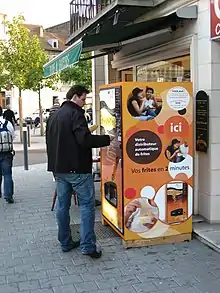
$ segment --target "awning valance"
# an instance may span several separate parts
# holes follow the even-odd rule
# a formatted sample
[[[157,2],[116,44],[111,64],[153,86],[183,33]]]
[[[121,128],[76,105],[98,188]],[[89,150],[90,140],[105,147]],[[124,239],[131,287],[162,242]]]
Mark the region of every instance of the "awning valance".
[[[66,68],[71,66],[75,64],[79,61],[81,55],[82,49],[82,41],[80,40],[73,44],[64,51],[61,53],[44,65],[44,77],[48,77],[52,75],[65,69]]]

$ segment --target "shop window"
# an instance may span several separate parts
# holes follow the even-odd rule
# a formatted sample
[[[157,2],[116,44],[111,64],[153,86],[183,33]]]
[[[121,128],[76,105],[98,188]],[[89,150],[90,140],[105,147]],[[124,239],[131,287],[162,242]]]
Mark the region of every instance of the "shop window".
[[[186,56],[178,57],[178,58],[160,61],[153,63],[145,65],[138,66],[137,69],[137,81],[160,82],[188,82],[191,80],[190,67],[190,56],[188,55]]]

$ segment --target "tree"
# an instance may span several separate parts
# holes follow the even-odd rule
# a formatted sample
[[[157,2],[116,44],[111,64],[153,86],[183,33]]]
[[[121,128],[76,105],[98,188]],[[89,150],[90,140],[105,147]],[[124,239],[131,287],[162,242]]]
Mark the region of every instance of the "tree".
[[[65,83],[76,84],[82,84],[88,88],[90,90],[92,90],[92,65],[91,60],[87,60],[85,61],[81,61],[73,66],[66,69],[60,73],[60,80]],[[85,59],[90,57],[90,53],[85,53],[84,55],[83,53],[82,59]]]
[[[6,73],[4,69],[4,65],[3,63],[1,51],[0,52],[0,91],[1,89],[1,88],[5,88],[7,84],[7,82],[9,78]]]
[[[0,50],[2,62],[4,69],[8,76],[8,82],[19,89],[19,111],[20,127],[21,141],[22,139],[22,124],[23,120],[22,105],[22,91],[29,89],[29,90],[40,89],[40,87],[43,83],[43,65],[47,62],[47,57],[43,49],[41,48],[39,38],[35,35],[31,36],[29,31],[24,25],[24,17],[20,15],[19,17],[14,17],[12,22],[7,21],[4,23],[6,27],[7,31],[7,41],[0,40]],[[42,115],[42,109],[41,112]]]
[[[44,52],[42,51],[43,55],[39,54],[39,58],[41,56],[39,59],[39,64],[38,68],[31,70],[28,78],[28,88],[38,93],[38,94],[39,113],[41,122],[40,127],[41,125],[40,133],[42,137],[44,134],[43,115],[41,97],[41,90],[45,87],[55,89],[58,81],[59,80],[58,75],[54,75],[45,79],[44,76],[43,66],[48,60],[48,58]]]

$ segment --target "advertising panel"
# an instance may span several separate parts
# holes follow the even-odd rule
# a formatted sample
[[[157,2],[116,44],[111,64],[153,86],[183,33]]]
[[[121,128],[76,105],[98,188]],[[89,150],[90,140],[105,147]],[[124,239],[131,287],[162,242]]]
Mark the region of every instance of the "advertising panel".
[[[220,0],[210,0],[210,29],[211,39],[215,40],[220,38]]]
[[[102,170],[101,175],[102,203],[102,213],[122,235],[124,231],[123,226],[123,205],[122,182],[122,141],[121,118],[121,87],[115,87],[113,88],[102,89],[100,92],[100,100],[101,130],[101,134],[108,134],[114,136],[115,138],[111,143],[109,147],[102,149],[101,156],[101,168]]]
[[[192,232],[193,169],[193,114],[192,83],[168,83],[158,82],[152,83],[148,82],[144,83],[131,82],[122,84],[122,108],[123,174],[124,232],[124,240],[130,240],[149,239],[153,238],[173,236]]]

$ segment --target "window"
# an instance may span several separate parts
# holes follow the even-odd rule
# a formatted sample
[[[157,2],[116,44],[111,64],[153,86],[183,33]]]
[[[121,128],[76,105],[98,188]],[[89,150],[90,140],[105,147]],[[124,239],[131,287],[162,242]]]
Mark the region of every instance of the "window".
[[[156,62],[151,64],[143,65],[137,67],[137,81],[160,82],[188,82],[191,80],[190,67],[190,56],[188,55],[184,56],[173,59],[161,61]]]

